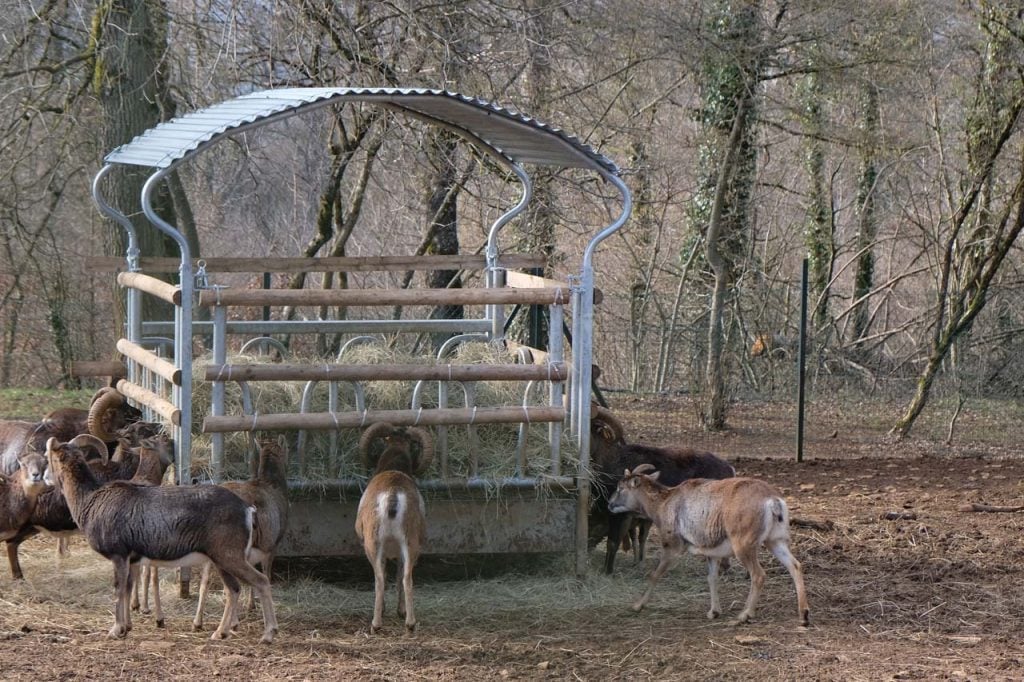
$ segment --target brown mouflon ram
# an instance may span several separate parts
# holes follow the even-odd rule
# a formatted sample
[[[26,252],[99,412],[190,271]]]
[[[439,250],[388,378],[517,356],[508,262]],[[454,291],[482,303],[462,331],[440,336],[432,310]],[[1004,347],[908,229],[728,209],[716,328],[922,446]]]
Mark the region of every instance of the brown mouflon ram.
[[[608,501],[615,491],[623,470],[634,469],[642,464],[650,464],[660,472],[660,481],[666,485],[676,485],[686,480],[696,478],[719,479],[730,478],[735,475],[735,469],[725,461],[712,453],[684,447],[658,447],[635,443],[627,443],[621,422],[609,410],[592,403],[591,430],[591,468],[594,478],[592,511],[590,515],[590,540],[593,546],[606,536],[605,570],[608,575],[613,572],[615,557],[620,546],[633,548],[635,562],[643,561],[647,536],[651,525],[649,520],[631,513],[614,513],[608,510]]]
[[[271,642],[278,627],[273,605],[269,580],[246,561],[246,554],[251,545],[255,510],[233,493],[219,486],[148,486],[120,480],[105,484],[97,478],[79,450],[51,438],[47,443],[48,475],[64,495],[72,516],[93,549],[113,562],[116,600],[114,624],[108,634],[112,637],[124,637],[132,627],[129,601],[135,564],[144,558],[158,566],[195,566],[204,561],[212,561],[219,571],[226,587],[228,596],[220,626],[211,636],[217,640],[227,636],[242,582],[251,585],[259,596],[264,618],[263,642]]]
[[[404,615],[407,631],[414,631],[416,624],[413,600],[413,571],[426,537],[426,515],[425,504],[413,478],[426,471],[433,457],[433,441],[428,431],[421,428],[397,429],[387,422],[370,425],[361,438],[359,445],[364,464],[370,469],[370,450],[375,441],[382,440],[385,448],[376,461],[375,472],[359,500],[355,529],[375,574],[375,597],[371,632],[376,633],[381,627],[386,587],[386,560],[399,559],[401,563],[398,585],[398,614]],[[419,453],[414,452],[414,445],[419,445]]]

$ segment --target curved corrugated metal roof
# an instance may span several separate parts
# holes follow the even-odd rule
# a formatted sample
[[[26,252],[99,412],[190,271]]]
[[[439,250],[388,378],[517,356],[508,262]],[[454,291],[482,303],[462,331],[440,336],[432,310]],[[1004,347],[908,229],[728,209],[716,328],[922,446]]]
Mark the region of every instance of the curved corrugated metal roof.
[[[347,101],[376,103],[433,122],[453,127],[470,141],[517,163],[584,168],[618,175],[619,170],[615,163],[568,133],[510,109],[482,100],[443,90],[383,88],[290,88],[266,90],[245,95],[181,116],[155,126],[105,156],[106,163],[138,165],[161,169],[168,168],[231,135],[325,105]]]

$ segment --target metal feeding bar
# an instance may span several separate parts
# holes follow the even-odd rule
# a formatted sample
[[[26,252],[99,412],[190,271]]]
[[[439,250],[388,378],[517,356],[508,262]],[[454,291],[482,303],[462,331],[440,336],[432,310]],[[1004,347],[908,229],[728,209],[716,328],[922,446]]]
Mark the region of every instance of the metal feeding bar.
[[[163,122],[109,153],[91,188],[98,209],[127,233],[126,271],[119,280],[126,289],[126,338],[128,385],[152,386],[154,394],[170,390],[170,402],[180,423],[174,427],[178,481],[191,481],[192,425],[192,352],[194,336],[213,334],[215,365],[225,366],[228,334],[348,333],[432,333],[481,336],[493,342],[504,338],[505,305],[544,304],[551,312],[549,375],[523,378],[527,381],[545,381],[551,386],[546,407],[517,406],[489,417],[518,424],[524,419],[548,423],[552,454],[552,478],[543,480],[574,481],[560,488],[574,500],[576,569],[579,574],[586,572],[590,401],[594,284],[593,257],[597,245],[625,224],[631,209],[630,195],[614,162],[567,132],[502,105],[448,91],[413,88],[277,88],[249,93]],[[301,292],[220,290],[209,286],[205,268],[197,275],[188,242],[181,231],[159,216],[152,206],[153,195],[174,168],[221,142],[290,117],[345,103],[376,105],[454,133],[484,153],[519,182],[522,190],[519,200],[490,226],[485,247],[485,288],[475,291],[435,292]],[[596,173],[617,189],[622,201],[622,214],[589,241],[572,287],[522,289],[506,286],[508,268],[517,267],[513,258],[503,263],[498,239],[501,229],[524,211],[532,197],[532,183],[524,165],[582,169]],[[427,298],[457,296],[459,303],[484,306],[483,319],[449,320],[337,320],[251,321],[227,319],[226,305],[433,305]],[[129,214],[140,215],[178,246],[177,287],[171,287],[142,272],[137,229]],[[143,187],[137,207],[115,208],[104,199],[104,188],[116,168],[140,165],[154,170]],[[136,351],[145,335],[173,336],[173,370]],[[580,465],[570,478],[560,477],[558,449],[565,420],[580,449]],[[249,430],[224,413],[223,381],[215,381],[215,406],[207,420],[207,431]],[[143,295],[172,301],[175,321],[143,320]],[[431,423],[476,425],[478,409],[467,410],[434,409]],[[572,304],[573,344],[570,367],[562,359],[563,306]],[[257,415],[247,403],[242,419],[255,428],[276,428],[275,415]],[[521,518],[557,522],[522,499]],[[462,487],[465,491],[486,491],[509,482],[477,481]],[[194,306],[212,307],[212,321],[197,321],[192,317]],[[266,268],[247,270],[243,259],[221,259],[234,270],[266,272]],[[215,437],[215,470],[223,470],[221,438]],[[354,374],[349,378],[318,376],[309,380],[359,381]],[[425,375],[446,393],[447,379]],[[529,488],[530,478],[514,478],[514,488]],[[566,534],[550,531],[550,543],[562,542]],[[337,424],[317,423],[310,428],[336,428]],[[308,523],[319,529],[318,519],[312,511]],[[288,268],[305,268],[296,258]],[[523,536],[513,527],[507,538]],[[303,414],[300,420],[317,419],[318,415]],[[467,370],[463,380],[474,381]],[[179,380],[167,382],[160,374]],[[568,519],[556,514],[558,524]]]

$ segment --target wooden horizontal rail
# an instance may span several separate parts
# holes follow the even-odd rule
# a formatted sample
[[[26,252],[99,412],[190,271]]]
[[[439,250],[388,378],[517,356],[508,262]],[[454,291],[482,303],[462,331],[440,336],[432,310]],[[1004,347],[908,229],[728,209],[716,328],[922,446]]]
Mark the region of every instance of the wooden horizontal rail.
[[[151,391],[122,379],[117,384],[116,388],[125,396],[152,409],[177,427],[181,425],[181,411],[168,401],[162,398]]]
[[[384,290],[324,289],[273,289],[269,290],[249,289],[204,290],[199,293],[199,305],[208,307],[217,305],[232,306],[398,306],[430,305],[535,304],[539,305],[566,304],[570,302],[570,289],[563,288],[521,289],[512,288],[488,289],[388,289]]]
[[[312,380],[335,381],[382,381],[403,380],[420,381],[533,381],[540,380],[565,381],[568,377],[568,368],[562,363],[549,365],[489,365],[477,364],[455,365],[388,365],[344,364],[322,365],[262,364],[210,365],[206,367],[205,376],[206,381],[307,381]]]
[[[117,281],[120,286],[134,288],[157,297],[176,306],[181,304],[181,289],[164,281],[148,275],[136,272],[120,272],[117,277]]]
[[[313,272],[378,272],[412,270],[481,270],[487,265],[484,255],[459,255],[389,256],[374,257],[272,258],[203,258],[207,273],[260,273],[265,272],[280,273]],[[505,254],[498,257],[499,266],[505,268],[529,268],[546,267],[546,258],[541,254]],[[144,272],[179,272],[180,258],[141,257],[138,265]],[[126,268],[125,258],[95,256],[86,258],[86,266],[91,272],[120,272]],[[197,267],[199,259],[193,259],[193,267]]]
[[[123,362],[117,361],[73,361],[71,367],[71,372],[72,376],[81,377],[108,377],[123,378],[127,376],[127,369]]]
[[[181,385],[182,370],[167,360],[159,357],[150,351],[123,338],[117,341],[116,347],[119,352],[177,386]]]
[[[505,274],[507,286],[518,288],[569,288],[569,283],[542,277],[512,270],[508,270]],[[595,305],[602,303],[603,299],[603,293],[600,289],[595,288],[593,294],[593,301]]]
[[[365,413],[355,412],[323,413],[281,413],[246,416],[208,416],[203,421],[203,433],[216,433],[269,430],[336,430],[342,428],[358,428],[378,422],[388,422],[397,426],[413,426],[519,423],[543,423],[565,421],[565,409],[561,407],[490,407],[480,408],[405,410],[370,410]]]

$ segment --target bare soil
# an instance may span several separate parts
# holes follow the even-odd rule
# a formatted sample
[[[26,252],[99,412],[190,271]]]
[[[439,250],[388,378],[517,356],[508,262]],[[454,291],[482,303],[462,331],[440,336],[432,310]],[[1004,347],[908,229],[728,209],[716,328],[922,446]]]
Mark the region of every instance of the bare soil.
[[[114,679],[427,679],[606,679],[839,680],[944,679],[997,680],[1024,679],[1021,514],[958,512],[965,503],[1021,504],[1024,463],[1015,450],[1020,437],[1015,405],[1006,414],[991,406],[963,413],[951,446],[945,444],[945,423],[922,424],[918,435],[898,444],[884,436],[890,418],[876,406],[817,404],[810,406],[803,463],[794,461],[795,428],[790,404],[733,405],[728,433],[712,436],[695,430],[692,409],[684,398],[617,399],[632,438],[655,443],[688,443],[724,454],[742,474],[765,478],[784,490],[796,518],[833,522],[831,530],[794,527],[793,552],[804,564],[812,612],[810,628],[798,628],[794,591],[787,574],[767,553],[762,557],[769,577],[756,620],[736,628],[726,619],[740,610],[748,586],[745,572],[734,564],[720,584],[725,618],[706,621],[707,594],[703,562],[687,558],[661,582],[648,609],[638,614],[628,609],[657,560],[656,537],[642,566],[621,553],[614,576],[600,575],[603,547],[593,552],[590,577],[578,582],[564,569],[456,580],[424,579],[417,583],[419,629],[408,636],[393,612],[393,593],[382,634],[367,633],[373,588],[364,579],[343,585],[291,575],[277,576],[274,589],[282,628],[273,645],[259,646],[260,618],[248,615],[236,636],[216,643],[190,629],[192,602],[179,600],[168,578],[164,598],[169,627],[157,630],[149,617],[136,617],[134,629],[125,640],[108,640],[112,603],[109,565],[79,540],[58,569],[52,539],[31,539],[21,547],[28,581],[18,584],[0,576],[0,634],[5,652],[3,679],[109,680]],[[218,605],[208,609],[207,622],[216,621]]]

